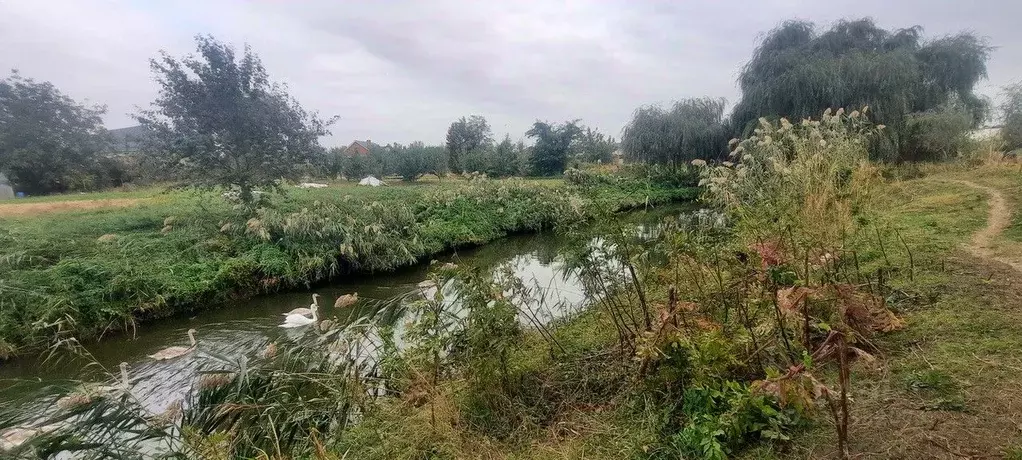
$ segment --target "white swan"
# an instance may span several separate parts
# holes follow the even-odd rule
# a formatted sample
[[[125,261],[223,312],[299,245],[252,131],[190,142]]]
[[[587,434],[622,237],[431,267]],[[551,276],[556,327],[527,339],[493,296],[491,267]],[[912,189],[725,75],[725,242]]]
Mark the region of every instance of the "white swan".
[[[319,294],[313,294],[313,302],[309,308],[302,307],[300,308],[296,308],[286,313],[281,314],[285,317],[294,314],[306,316],[312,316],[312,307],[318,307],[320,303],[318,303],[320,296]]]
[[[156,360],[167,360],[179,357],[194,351],[197,344],[194,334],[196,333],[196,329],[190,329],[187,331],[190,341],[190,347],[175,346],[166,348],[151,355],[149,357]]]
[[[279,326],[283,328],[295,328],[305,326],[316,323],[318,321],[317,312],[318,308],[316,304],[312,304],[310,308],[312,314],[311,318],[298,314],[290,314],[285,317],[284,323]]]
[[[120,390],[124,392],[128,392],[131,388],[129,375],[127,370],[128,366],[128,362],[121,362],[119,365],[121,375]],[[192,339],[192,340],[194,344],[194,339]]]

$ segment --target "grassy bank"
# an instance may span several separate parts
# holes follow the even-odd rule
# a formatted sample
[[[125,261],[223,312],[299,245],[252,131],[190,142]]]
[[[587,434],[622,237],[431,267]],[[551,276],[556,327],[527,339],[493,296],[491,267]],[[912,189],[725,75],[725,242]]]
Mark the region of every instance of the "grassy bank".
[[[341,183],[325,189],[292,189],[284,196],[270,196],[268,204],[251,213],[228,204],[215,193],[173,192],[158,194],[146,191],[133,192],[130,206],[0,216],[0,353],[0,357],[46,344],[55,337],[70,334],[83,337],[134,327],[135,322],[217,305],[230,298],[303,286],[350,274],[389,270],[412,264],[451,248],[484,243],[514,232],[536,231],[559,222],[590,219],[589,209],[621,209],[695,197],[691,189],[654,185],[645,180],[626,180],[583,187],[548,180],[450,181],[432,184],[366,188]]]
[[[1016,353],[1022,345],[1022,274],[1002,262],[976,256],[967,249],[974,234],[987,224],[989,205],[988,193],[958,182],[964,180],[997,189],[1007,196],[1013,214],[1010,226],[994,242],[995,257],[1021,262],[1022,201],[1015,192],[1022,186],[1018,164],[958,165],[926,167],[921,177],[879,183],[876,224],[887,230],[859,255],[862,271],[884,271],[883,293],[886,304],[905,323],[901,328],[874,335],[860,345],[868,354],[850,362],[850,397],[847,449],[852,458],[1022,458],[1022,439],[1017,424],[1022,412],[1016,401],[1022,393],[1022,363]],[[334,451],[337,458],[414,458],[428,451],[440,458],[607,458],[676,458],[678,445],[694,441],[731,441],[727,456],[751,459],[840,458],[835,423],[822,401],[783,427],[783,436],[769,437],[752,428],[736,439],[731,431],[739,427],[763,426],[771,417],[751,421],[740,390],[714,392],[713,400],[725,406],[717,434],[699,438],[690,420],[707,415],[697,406],[687,405],[680,431],[669,423],[671,405],[659,398],[682,378],[690,388],[701,380],[692,373],[718,372],[735,377],[732,358],[746,356],[742,347],[718,350],[691,363],[703,367],[655,379],[648,375],[637,381],[639,369],[623,364],[604,351],[616,347],[615,324],[604,310],[592,310],[552,329],[553,337],[575,358],[552,357],[544,339],[535,334],[509,359],[523,386],[532,385],[544,395],[538,403],[519,397],[509,413],[528,414],[511,422],[521,430],[501,438],[479,423],[480,408],[473,402],[471,384],[455,378],[432,394],[432,406],[421,403],[422,392],[409,391],[375,406],[366,423],[349,428]],[[812,372],[823,382],[837,382],[841,366],[823,362]],[[666,306],[670,296],[661,288],[646,292],[649,301]],[[716,458],[712,449],[690,458]],[[682,399],[698,397],[699,392],[687,392]],[[392,436],[400,431],[414,436]]]
[[[922,177],[890,183],[884,189],[891,199],[885,215],[898,226],[915,259],[914,277],[903,271],[892,278],[891,303],[907,323],[904,329],[878,338],[877,345],[883,352],[874,363],[857,363],[851,378],[859,382],[850,430],[851,450],[861,458],[1022,458],[1022,439],[1017,424],[1022,412],[1016,401],[1022,393],[1022,365],[1016,352],[1022,345],[1022,310],[1018,309],[1022,298],[1022,275],[1004,262],[1019,262],[1022,249],[1020,234],[1022,207],[1017,191],[1022,187],[1018,163],[924,167]],[[979,257],[968,250],[973,234],[988,224],[989,194],[958,182],[963,180],[998,190],[1007,198],[1013,215],[1012,224],[993,241],[994,257],[1005,261]],[[748,458],[828,458],[833,452],[834,439],[829,424],[823,423],[801,435],[785,450],[763,449],[750,454]],[[891,252],[892,263],[907,267],[909,259],[904,251]]]
[[[179,439],[178,428],[186,433],[181,449],[208,458],[247,458],[274,451],[270,458],[537,458],[993,458],[1020,458],[1017,399],[1022,389],[1016,350],[1022,345],[1022,316],[1017,310],[1022,275],[1009,265],[1020,245],[1015,235],[1022,204],[1015,197],[1017,165],[959,165],[922,168],[909,178],[884,180],[887,171],[867,161],[859,121],[837,115],[799,125],[762,123],[755,137],[739,142],[742,164],[710,165],[704,169],[705,201],[723,212],[699,212],[637,235],[633,228],[609,218],[576,233],[562,260],[572,266],[590,298],[586,310],[550,322],[528,321],[530,292],[521,282],[470,266],[440,266],[432,276],[442,289],[411,302],[400,335],[401,347],[387,340],[365,355],[339,360],[330,350],[366,351],[365,336],[388,337],[369,321],[319,332],[317,347],[282,347],[279,355],[258,359],[253,366],[224,364],[216,380],[201,378],[180,422],[149,423],[158,439]],[[993,236],[993,257],[971,245],[978,230],[989,228],[989,191],[961,180],[1000,190],[1013,214],[1004,233]],[[84,403],[80,412],[119,410],[129,419],[145,412],[129,404],[110,400]],[[84,436],[102,422],[76,428]]]

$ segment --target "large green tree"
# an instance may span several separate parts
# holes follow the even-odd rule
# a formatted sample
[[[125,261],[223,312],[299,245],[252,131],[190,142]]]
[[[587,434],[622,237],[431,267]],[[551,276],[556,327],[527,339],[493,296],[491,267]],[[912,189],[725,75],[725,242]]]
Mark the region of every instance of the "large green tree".
[[[608,163],[612,160],[613,152],[618,148],[618,144],[614,138],[598,131],[590,127],[586,127],[582,131],[572,149],[571,156],[578,161],[590,163]]]
[[[735,134],[748,133],[760,116],[799,119],[816,116],[827,108],[859,109],[869,105],[873,121],[888,125],[888,152],[876,152],[891,160],[903,154],[906,117],[909,113],[930,111],[949,103],[961,105],[973,115],[974,124],[982,121],[987,109],[985,101],[973,92],[976,83],[986,76],[986,63],[991,49],[984,40],[968,32],[928,41],[923,41],[921,26],[892,30],[881,29],[870,19],[840,21],[822,33],[809,21],[788,21],[767,34],[741,72],[739,79],[742,96],[732,115]]]
[[[406,181],[414,181],[426,174],[434,174],[439,178],[445,173],[446,153],[444,146],[429,146],[420,141],[416,141],[406,146],[399,144],[390,145],[389,153],[395,166],[395,173],[399,175]]]
[[[693,98],[677,101],[668,109],[658,105],[643,106],[636,110],[631,121],[626,126],[622,135],[621,146],[627,158],[631,161],[677,166],[687,163],[693,159],[707,159],[719,157],[726,151],[727,133],[724,117],[725,99]]]
[[[452,172],[460,174],[466,168],[465,161],[467,156],[472,155],[482,156],[492,144],[493,140],[491,129],[486,119],[481,116],[473,115],[469,117],[462,117],[451,124],[448,130],[446,140],[446,146],[448,153],[448,167]]]
[[[525,133],[528,137],[533,138],[536,142],[532,149],[531,164],[533,174],[541,176],[557,175],[563,173],[567,165],[568,153],[573,143],[582,133],[577,121],[572,121],[559,124],[552,124],[548,122],[536,121],[530,130]]]
[[[186,183],[202,186],[224,185],[238,187],[242,201],[251,201],[253,187],[274,187],[281,178],[296,178],[304,166],[315,161],[323,151],[317,139],[329,133],[327,129],[334,119],[324,121],[315,114],[305,111],[282,85],[271,82],[259,57],[246,46],[239,57],[232,47],[209,36],[197,36],[197,54],[178,59],[164,52],[150,63],[161,92],[152,108],[137,115],[137,119],[151,134],[146,143],[146,150],[158,152]]]
[[[521,171],[520,159],[520,155],[515,144],[511,139],[510,135],[506,134],[502,141],[493,148],[490,155],[486,172],[489,176],[498,177],[507,177],[517,175]]]
[[[51,82],[39,82],[23,77],[15,71],[8,77],[0,81],[0,171],[8,176],[16,190],[36,194],[95,188],[103,185],[99,154],[108,146],[109,138],[102,124],[101,116],[105,111],[105,107],[80,104],[61,92]]]

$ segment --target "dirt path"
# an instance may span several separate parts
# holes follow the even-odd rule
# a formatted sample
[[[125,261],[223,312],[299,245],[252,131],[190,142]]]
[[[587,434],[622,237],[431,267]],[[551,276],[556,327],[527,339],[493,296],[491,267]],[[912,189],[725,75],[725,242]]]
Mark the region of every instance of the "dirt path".
[[[1011,224],[1012,212],[1003,194],[996,188],[985,186],[966,180],[953,181],[985,192],[989,195],[989,213],[986,227],[978,231],[973,235],[972,242],[968,247],[969,251],[979,257],[1004,263],[1021,272],[1022,272],[1022,263],[1013,260],[997,257],[993,248],[995,239]]]
[[[45,214],[58,212],[82,210],[116,207],[125,207],[133,205],[143,200],[139,198],[115,198],[113,199],[85,200],[74,200],[49,202],[7,204],[0,205],[0,217],[9,216],[19,216]]]

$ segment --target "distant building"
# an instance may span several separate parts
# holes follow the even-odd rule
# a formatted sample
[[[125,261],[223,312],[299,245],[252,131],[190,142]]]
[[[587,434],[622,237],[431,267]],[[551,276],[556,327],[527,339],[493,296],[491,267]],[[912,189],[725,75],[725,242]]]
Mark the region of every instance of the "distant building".
[[[145,135],[145,129],[140,125],[109,130],[108,131],[111,137],[111,149],[112,153],[121,154],[134,153],[139,151],[141,147],[141,143]]]
[[[13,199],[15,196],[15,194],[12,187],[11,187],[7,178],[4,174],[0,173],[0,201],[4,200]]]
[[[349,157],[358,156],[365,156],[369,154],[370,150],[372,144],[370,140],[363,141],[355,140],[348,147],[344,149],[344,154]]]

